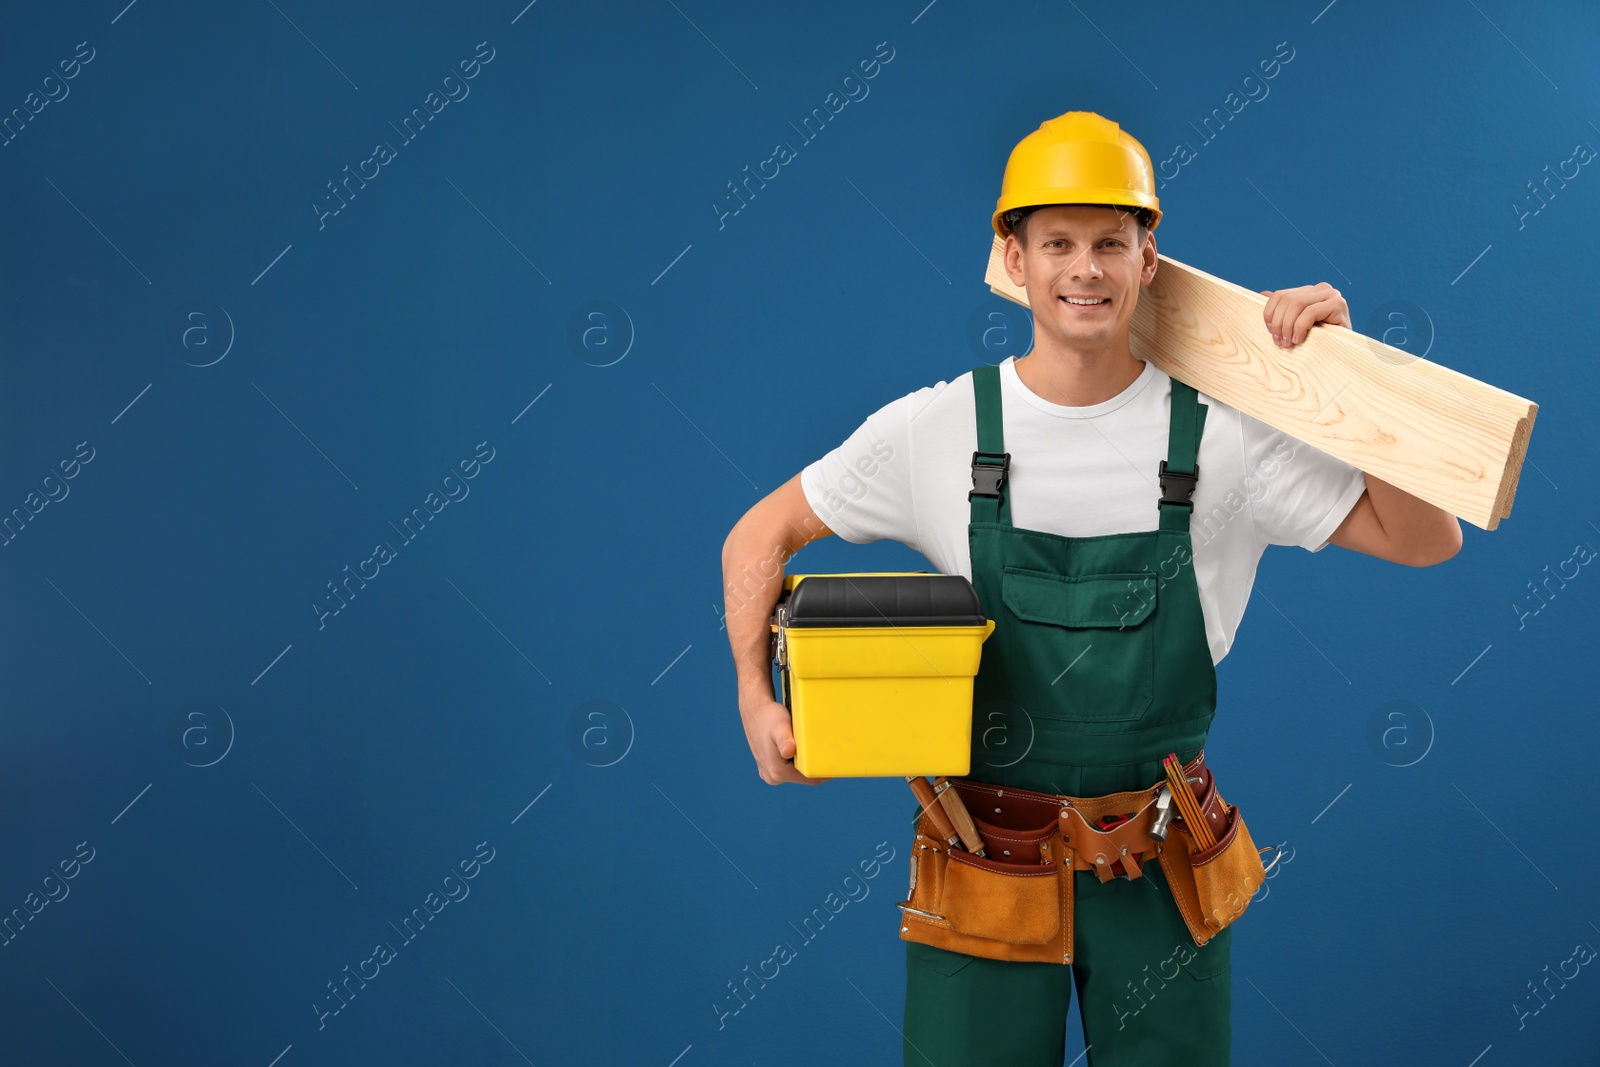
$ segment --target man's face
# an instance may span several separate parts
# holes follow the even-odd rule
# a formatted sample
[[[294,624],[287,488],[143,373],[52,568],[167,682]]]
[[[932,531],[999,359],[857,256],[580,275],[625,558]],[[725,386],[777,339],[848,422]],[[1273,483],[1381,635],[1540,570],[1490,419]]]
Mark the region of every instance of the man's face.
[[[1153,235],[1148,235],[1140,247],[1134,215],[1112,206],[1071,205],[1044,207],[1031,212],[1023,225],[1025,245],[1013,233],[1006,241],[1006,270],[1014,283],[1025,287],[1037,330],[1046,331],[1067,347],[1098,347],[1126,336],[1140,288],[1153,280],[1158,260]],[[1068,297],[1099,301],[1092,304],[1072,302]]]

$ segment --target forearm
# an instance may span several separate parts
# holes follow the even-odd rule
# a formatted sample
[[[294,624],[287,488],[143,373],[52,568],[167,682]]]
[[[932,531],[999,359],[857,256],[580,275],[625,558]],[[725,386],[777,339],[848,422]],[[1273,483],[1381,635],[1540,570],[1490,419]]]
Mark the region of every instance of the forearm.
[[[1453,557],[1461,546],[1462,536],[1459,520],[1448,512],[1424,501],[1368,473],[1364,475],[1369,498],[1380,525],[1399,555],[1411,566],[1429,566]]]
[[[725,542],[722,555],[725,601],[725,620],[737,676],[738,696],[741,706],[749,699],[774,699],[770,661],[770,617],[781,593],[785,562],[791,553],[781,535],[748,516],[736,525]]]

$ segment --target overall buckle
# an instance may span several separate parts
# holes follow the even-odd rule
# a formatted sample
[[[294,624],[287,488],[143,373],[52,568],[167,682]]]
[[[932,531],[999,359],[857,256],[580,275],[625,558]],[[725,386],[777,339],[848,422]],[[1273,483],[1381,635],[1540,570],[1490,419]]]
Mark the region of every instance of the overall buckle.
[[[1160,463],[1158,475],[1161,489],[1160,505],[1179,505],[1193,508],[1192,496],[1198,479],[1198,463],[1192,473],[1184,473],[1168,470],[1167,462],[1164,458]],[[1182,493],[1181,497],[1174,495],[1175,490]],[[1169,486],[1169,482],[1176,483]]]
[[[1001,494],[1000,489],[1006,480],[1009,467],[1009,452],[998,453],[974,451],[972,462],[973,489],[969,493],[969,501],[978,496],[998,498]],[[986,457],[992,460],[999,459],[1000,463],[982,462],[979,457]]]

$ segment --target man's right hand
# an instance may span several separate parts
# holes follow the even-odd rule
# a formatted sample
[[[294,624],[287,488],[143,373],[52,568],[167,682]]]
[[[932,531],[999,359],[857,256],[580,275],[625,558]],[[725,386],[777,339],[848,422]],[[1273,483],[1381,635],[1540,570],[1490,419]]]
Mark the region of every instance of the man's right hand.
[[[798,473],[748,511],[729,533],[722,552],[725,604],[724,618],[736,667],[739,711],[761,779],[772,786],[785,782],[817,784],[828,779],[810,778],[798,772],[791,761],[797,749],[788,708],[776,699],[771,674],[771,618],[784,582],[784,562],[807,543],[833,533],[810,508],[803,491]]]
[[[796,748],[789,709],[776,700],[756,697],[741,702],[740,712],[749,745],[755,758],[760,776],[766,784],[775,785],[787,782],[815,785],[830,779],[808,777],[797,771],[792,761]]]

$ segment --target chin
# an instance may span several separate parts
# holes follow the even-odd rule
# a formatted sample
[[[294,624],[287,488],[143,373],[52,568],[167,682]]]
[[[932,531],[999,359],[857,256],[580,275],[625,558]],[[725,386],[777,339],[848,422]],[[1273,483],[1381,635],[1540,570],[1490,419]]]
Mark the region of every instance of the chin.
[[[1117,323],[1112,322],[1094,326],[1085,326],[1081,324],[1075,324],[1064,323],[1059,325],[1058,332],[1066,337],[1087,340],[1097,340],[1114,335],[1117,331]]]

